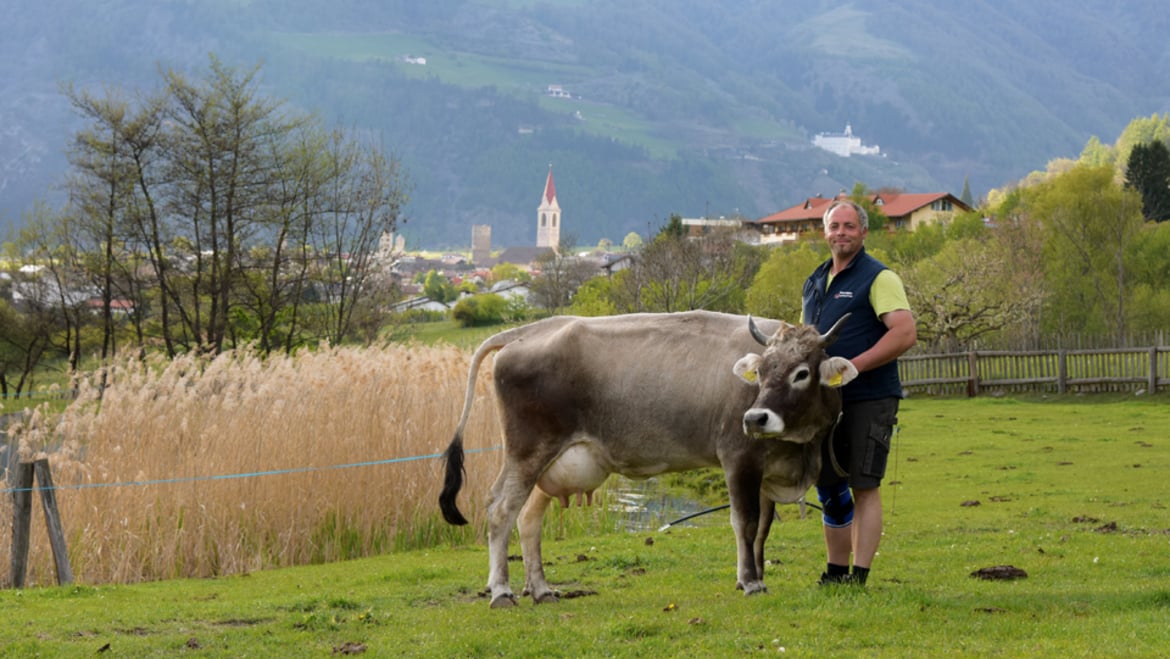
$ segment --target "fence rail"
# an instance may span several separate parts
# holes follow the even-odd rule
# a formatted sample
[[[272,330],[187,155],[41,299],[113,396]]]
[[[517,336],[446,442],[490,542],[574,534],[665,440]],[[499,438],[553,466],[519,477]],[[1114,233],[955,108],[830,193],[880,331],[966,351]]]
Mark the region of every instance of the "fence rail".
[[[1154,392],[1170,388],[1170,346],[1072,350],[1061,349],[1020,351],[978,350],[956,353],[907,355],[899,358],[899,369],[903,387],[909,393],[976,396],[989,393],[1041,392],[1046,393]]]

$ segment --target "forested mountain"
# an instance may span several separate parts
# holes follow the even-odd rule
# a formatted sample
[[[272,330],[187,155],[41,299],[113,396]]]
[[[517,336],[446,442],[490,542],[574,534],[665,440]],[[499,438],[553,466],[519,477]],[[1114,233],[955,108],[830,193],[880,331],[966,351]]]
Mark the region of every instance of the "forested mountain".
[[[968,177],[975,196],[1019,178],[1054,157],[1076,157],[1092,135],[1110,143],[1132,118],[1170,110],[1170,13],[1156,0],[984,1],[945,4],[923,0],[789,1],[607,0],[332,0],[105,0],[26,3],[0,0],[0,223],[12,225],[39,200],[61,203],[54,186],[66,172],[65,152],[77,124],[59,85],[118,88],[130,95],[159,87],[159,69],[206,71],[210,54],[243,71],[259,65],[265,93],[371,137],[404,162],[413,185],[404,231],[414,247],[466,247],[474,223],[492,224],[494,245],[534,243],[534,218],[547,169],[552,163],[567,232],[583,245],[656,229],[671,214],[761,216],[814,194],[832,194],[859,181],[872,188],[943,189],[957,194]],[[885,156],[840,158],[809,146],[812,135],[847,125]],[[561,85],[573,98],[551,98],[548,85]]]

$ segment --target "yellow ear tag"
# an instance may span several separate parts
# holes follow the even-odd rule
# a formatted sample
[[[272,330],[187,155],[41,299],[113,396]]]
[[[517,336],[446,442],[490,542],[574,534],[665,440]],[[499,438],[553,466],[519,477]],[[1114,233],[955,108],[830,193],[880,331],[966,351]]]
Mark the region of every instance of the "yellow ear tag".
[[[837,387],[841,386],[843,378],[842,373],[838,372],[832,375],[829,379],[829,385],[833,387]]]
[[[758,378],[758,372],[754,369],[743,372],[742,377],[746,381],[750,383],[755,383]]]

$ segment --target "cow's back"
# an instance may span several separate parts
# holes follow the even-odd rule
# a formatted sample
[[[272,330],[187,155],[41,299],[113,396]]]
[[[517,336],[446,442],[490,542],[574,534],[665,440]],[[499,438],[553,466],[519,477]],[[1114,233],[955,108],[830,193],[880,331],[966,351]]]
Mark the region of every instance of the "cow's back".
[[[588,440],[599,443],[612,470],[635,476],[718,464],[718,444],[744,441],[741,418],[755,396],[754,389],[737,378],[731,368],[742,355],[762,349],[749,333],[746,317],[702,311],[669,314],[642,314],[589,318],[557,318],[530,326],[523,336],[504,347],[496,357],[493,373],[509,442],[561,442]],[[774,329],[776,322],[763,320],[764,332]]]

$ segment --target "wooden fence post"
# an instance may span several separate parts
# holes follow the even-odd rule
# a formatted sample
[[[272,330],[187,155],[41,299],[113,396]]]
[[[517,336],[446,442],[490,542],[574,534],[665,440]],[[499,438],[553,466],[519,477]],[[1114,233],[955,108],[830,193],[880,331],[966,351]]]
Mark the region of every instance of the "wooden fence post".
[[[43,458],[35,461],[35,475],[40,487],[41,499],[55,564],[58,584],[63,585],[73,583],[73,577],[67,551],[64,532],[57,505],[53,483],[48,460]]]
[[[967,385],[968,391],[968,396],[972,398],[977,397],[979,393],[978,365],[977,356],[975,351],[971,351],[967,352],[968,362],[969,377]]]
[[[1157,393],[1158,375],[1158,350],[1156,345],[1149,349],[1149,357],[1148,380],[1147,390],[1148,394],[1152,395]]]
[[[34,472],[32,463],[22,462],[16,466],[16,481],[13,493],[13,517],[11,566],[10,579],[13,588],[24,588],[29,546],[29,534],[31,522],[32,489]]]
[[[58,585],[73,583],[73,576],[69,561],[63,528],[61,522],[48,460],[40,459],[33,462],[20,462],[17,467],[17,484],[13,492],[14,512],[12,538],[11,570],[10,575],[13,589],[25,587],[28,560],[34,475],[39,482],[43,509],[55,563]]]
[[[1063,349],[1058,351],[1057,393],[1063,395],[1066,391],[1068,374],[1067,365],[1067,351]]]

